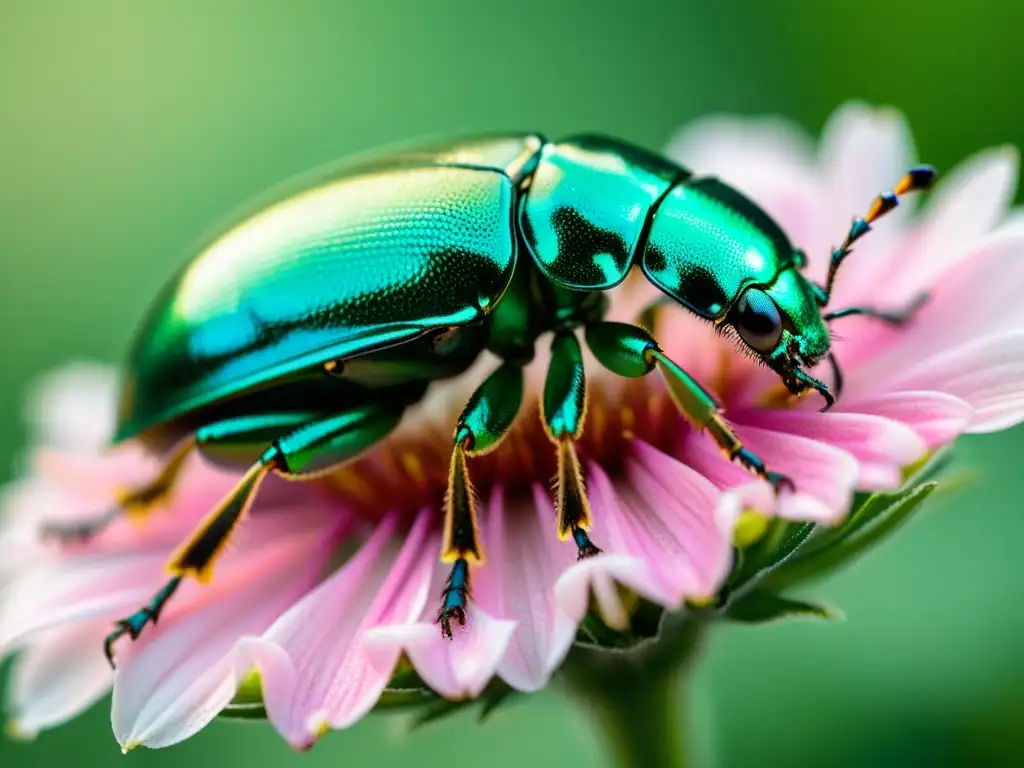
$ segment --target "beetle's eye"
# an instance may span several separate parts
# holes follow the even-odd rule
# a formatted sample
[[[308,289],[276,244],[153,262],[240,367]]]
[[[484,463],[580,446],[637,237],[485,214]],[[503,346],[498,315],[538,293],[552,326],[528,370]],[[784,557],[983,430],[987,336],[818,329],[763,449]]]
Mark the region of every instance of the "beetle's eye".
[[[781,315],[774,301],[764,292],[756,288],[748,288],[740,297],[732,312],[732,322],[743,341],[756,351],[762,353],[768,353],[776,346],[781,337],[783,328]]]

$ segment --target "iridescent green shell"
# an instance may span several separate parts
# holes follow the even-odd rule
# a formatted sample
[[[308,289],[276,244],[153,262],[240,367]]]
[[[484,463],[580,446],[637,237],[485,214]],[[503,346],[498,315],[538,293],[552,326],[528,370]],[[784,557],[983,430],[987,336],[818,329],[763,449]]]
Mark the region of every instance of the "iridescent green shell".
[[[510,282],[517,257],[513,221],[514,183],[504,169],[518,176],[526,171],[541,142],[537,136],[519,135],[471,141],[438,149],[401,152],[373,162],[355,163],[349,171],[267,207],[220,236],[168,285],[144,322],[132,348],[126,368],[116,439],[127,438],[216,402],[340,359],[361,355],[479,320],[492,309]]]
[[[279,197],[217,238],[176,276],[156,301],[140,329],[127,361],[116,439],[145,435],[166,425],[188,426],[225,402],[242,413],[256,395],[264,407],[287,394],[301,403],[309,375],[338,360],[363,397],[378,388],[459,374],[485,346],[507,360],[528,361],[539,333],[592,322],[603,314],[603,292],[615,287],[637,264],[656,287],[703,318],[721,321],[747,285],[771,286],[772,296],[805,338],[808,356],[829,343],[808,282],[797,270],[794,249],[776,223],[742,194],[714,178],[694,178],[687,169],[632,145],[603,137],[583,136],[548,144],[537,134],[504,134],[394,149],[371,157],[361,157],[305,178],[301,187]],[[529,256],[516,260],[520,243]]]
[[[647,225],[648,217],[656,203],[675,182],[688,176],[689,172],[665,159],[634,146],[601,136],[581,136],[544,146],[521,207],[520,222],[524,240],[542,274],[557,285],[578,290],[607,290],[620,283],[630,270]]]
[[[647,277],[659,288],[701,317],[716,320],[723,318],[747,285],[770,285],[780,273],[794,263],[794,250],[787,237],[776,223],[748,198],[715,178],[705,177],[675,186],[662,201],[655,214],[640,265]]]

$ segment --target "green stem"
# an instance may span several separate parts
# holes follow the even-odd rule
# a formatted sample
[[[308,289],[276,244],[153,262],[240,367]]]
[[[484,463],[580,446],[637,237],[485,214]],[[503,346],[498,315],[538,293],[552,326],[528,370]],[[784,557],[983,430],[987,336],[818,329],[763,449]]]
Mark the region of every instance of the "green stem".
[[[701,627],[697,622],[687,621],[670,630],[666,628],[657,642],[647,647],[628,652],[614,652],[575,648],[563,668],[564,677],[571,695],[591,711],[599,732],[608,745],[611,764],[623,768],[678,768],[690,764],[690,746],[686,739],[688,722],[684,705],[686,695],[683,688],[689,672],[688,667],[700,645]]]

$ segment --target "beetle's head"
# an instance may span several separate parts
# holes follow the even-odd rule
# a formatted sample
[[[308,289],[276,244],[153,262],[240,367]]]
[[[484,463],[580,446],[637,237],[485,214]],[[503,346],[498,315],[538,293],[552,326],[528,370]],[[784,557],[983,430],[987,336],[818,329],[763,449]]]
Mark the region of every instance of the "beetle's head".
[[[826,400],[825,411],[833,405],[840,394],[842,378],[838,363],[830,348],[832,339],[826,322],[837,318],[873,311],[860,306],[828,313],[822,313],[829,300],[838,268],[851,251],[852,244],[869,231],[872,223],[896,207],[902,194],[930,188],[937,174],[930,166],[920,166],[907,173],[890,192],[877,196],[864,218],[855,218],[841,246],[832,251],[826,285],[820,286],[807,279],[800,270],[807,261],[800,251],[792,251],[788,266],[780,271],[773,282],[765,287],[749,286],[741,293],[725,318],[748,347],[778,374],[789,391],[797,396],[813,389]],[[806,372],[827,356],[833,371],[832,389]],[[874,311],[875,315],[891,321],[896,315]]]
[[[791,393],[798,395],[810,389],[818,391],[825,399],[828,408],[835,400],[825,384],[806,373],[830,352],[830,334],[821,313],[820,291],[793,266],[782,270],[771,285],[746,287],[722,322],[727,323],[750,351],[776,372]]]
[[[900,195],[929,187],[935,178],[934,170],[924,165],[907,173],[890,192],[877,197],[864,218],[855,218],[841,246],[833,251],[825,286],[810,281],[801,270],[807,262],[802,252],[795,250],[777,223],[739,191],[710,176],[698,178],[676,186],[659,204],[640,265],[647,278],[671,298],[721,328],[732,329],[755,356],[775,371],[790,392],[799,395],[813,389],[825,399],[825,411],[835,403],[841,388],[841,372],[832,350],[828,321],[873,310],[855,307],[825,314],[837,270],[850,251],[852,244],[871,229],[871,224],[897,206]],[[833,368],[832,388],[810,375],[809,370],[826,358]]]

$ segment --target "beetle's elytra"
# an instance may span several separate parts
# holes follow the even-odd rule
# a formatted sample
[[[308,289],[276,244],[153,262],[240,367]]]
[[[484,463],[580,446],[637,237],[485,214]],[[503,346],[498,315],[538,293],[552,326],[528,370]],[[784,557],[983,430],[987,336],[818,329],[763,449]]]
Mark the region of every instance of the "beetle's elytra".
[[[204,579],[269,471],[295,477],[321,472],[361,454],[385,436],[433,381],[462,374],[486,349],[504,361],[476,391],[455,425],[442,558],[453,566],[438,620],[449,636],[453,619],[463,623],[471,565],[481,560],[467,458],[494,447],[515,420],[523,394],[522,366],[532,358],[539,335],[553,332],[552,356],[543,396],[543,419],[558,456],[557,527],[561,538],[573,538],[582,557],[600,552],[587,533],[591,513],[573,445],[583,429],[585,382],[578,328],[599,362],[618,375],[637,377],[658,369],[681,413],[697,428],[706,430],[727,456],[779,487],[790,481],[766,468],[724,421],[714,399],[639,326],[604,321],[604,292],[615,288],[635,267],[671,301],[736,334],[796,394],[816,389],[830,406],[838,394],[839,370],[829,350],[828,320],[858,313],[897,323],[909,316],[857,306],[823,315],[837,269],[856,240],[905,193],[930,186],[935,174],[929,167],[912,170],[853,224],[842,246],[833,252],[827,283],[819,287],[803,275],[804,256],[765,212],[732,187],[624,142],[594,135],[550,142],[535,134],[505,134],[447,142],[363,160],[267,207],[223,234],[186,266],[161,295],[141,327],[127,362],[116,439],[138,438],[169,456],[159,478],[123,498],[121,507],[139,510],[171,492],[184,457],[194,449],[213,462],[248,468],[236,488],[175,553],[170,564],[175,577],[108,637],[106,654],[124,633],[134,638],[155,619],[184,576]],[[806,372],[826,356],[834,368],[833,390]]]

